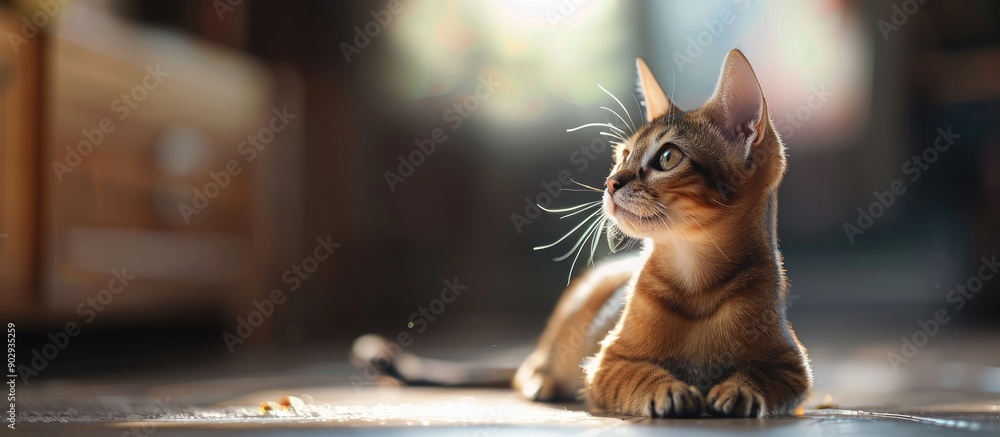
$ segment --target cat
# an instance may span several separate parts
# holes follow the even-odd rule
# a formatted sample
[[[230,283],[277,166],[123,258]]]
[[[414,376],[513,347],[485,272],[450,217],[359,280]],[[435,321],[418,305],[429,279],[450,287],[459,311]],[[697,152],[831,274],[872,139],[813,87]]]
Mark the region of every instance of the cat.
[[[812,373],[806,352],[786,319],[787,284],[776,236],[777,190],[787,166],[784,146],[770,119],[762,90],[748,59],[736,48],[727,54],[714,95],[700,108],[685,112],[673,105],[642,59],[637,59],[639,90],[645,101],[646,123],[616,146],[612,170],[602,194],[602,211],[617,230],[644,243],[642,255],[605,264],[576,279],[562,295],[533,353],[514,373],[473,371],[444,363],[398,366],[400,356],[381,357],[381,370],[410,383],[434,383],[447,374],[451,385],[512,382],[513,388],[526,399],[548,401],[586,400],[592,410],[601,413],[658,418],[711,416],[730,417],[770,417],[792,414],[811,391]],[[371,343],[372,337],[355,344],[355,358],[375,363]]]

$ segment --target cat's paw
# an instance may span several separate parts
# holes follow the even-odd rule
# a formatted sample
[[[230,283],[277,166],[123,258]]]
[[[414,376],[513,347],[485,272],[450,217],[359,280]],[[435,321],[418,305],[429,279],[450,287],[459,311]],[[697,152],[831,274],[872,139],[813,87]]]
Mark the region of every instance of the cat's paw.
[[[764,399],[757,389],[740,381],[727,380],[718,384],[711,389],[707,397],[708,412],[714,416],[726,417],[755,418],[762,417],[766,413]]]
[[[540,372],[536,372],[516,383],[516,387],[520,395],[529,400],[540,402],[553,402],[561,399],[559,386],[559,382],[553,377]]]
[[[649,392],[644,403],[645,410],[642,415],[653,418],[670,418],[697,417],[705,411],[705,399],[697,388],[676,380],[670,380],[659,385]]]
[[[518,369],[513,379],[513,387],[520,395],[526,399],[539,402],[554,402],[566,399],[565,389],[551,369],[546,356],[536,353],[526,360]]]

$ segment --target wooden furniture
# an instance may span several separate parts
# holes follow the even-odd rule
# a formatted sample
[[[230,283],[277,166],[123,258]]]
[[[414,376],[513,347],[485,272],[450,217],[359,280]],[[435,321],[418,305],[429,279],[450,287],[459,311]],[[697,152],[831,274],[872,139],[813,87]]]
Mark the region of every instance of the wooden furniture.
[[[58,20],[13,56],[6,44],[0,44],[0,58],[14,64],[13,85],[6,87],[3,115],[4,178],[0,232],[10,234],[0,249],[0,316],[48,326],[82,318],[80,306],[98,296],[117,272],[136,277],[97,316],[103,321],[131,320],[184,323],[183,315],[202,311],[244,314],[281,279],[277,261],[295,247],[277,238],[298,230],[297,197],[287,195],[293,182],[301,128],[292,121],[251,161],[239,145],[269,128],[274,112],[293,102],[276,103],[271,70],[243,55],[175,33],[145,28],[118,18],[99,8],[70,3],[59,14]],[[0,31],[20,31],[19,12],[0,10]],[[195,206],[195,192],[208,193],[207,206]],[[240,172],[225,172],[232,162],[238,162]]]
[[[45,45],[46,35],[38,35],[26,45],[16,47],[9,43],[0,44],[0,314],[20,314],[36,306],[38,295],[32,291],[37,288],[39,273],[38,269],[39,209],[39,173],[42,135],[41,112],[43,69],[44,59],[41,48]],[[0,9],[0,34],[6,35],[10,32],[20,36],[22,24],[13,13]]]

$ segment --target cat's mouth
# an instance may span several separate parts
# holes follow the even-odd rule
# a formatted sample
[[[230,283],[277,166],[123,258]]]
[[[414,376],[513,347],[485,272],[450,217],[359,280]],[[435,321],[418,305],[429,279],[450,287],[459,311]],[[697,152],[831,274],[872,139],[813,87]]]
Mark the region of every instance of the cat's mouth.
[[[604,199],[604,207],[607,215],[614,219],[619,226],[629,234],[629,228],[635,228],[639,227],[646,228],[653,224],[661,223],[660,217],[656,214],[647,214],[637,210],[637,206],[630,202],[616,201],[613,196],[605,194]]]

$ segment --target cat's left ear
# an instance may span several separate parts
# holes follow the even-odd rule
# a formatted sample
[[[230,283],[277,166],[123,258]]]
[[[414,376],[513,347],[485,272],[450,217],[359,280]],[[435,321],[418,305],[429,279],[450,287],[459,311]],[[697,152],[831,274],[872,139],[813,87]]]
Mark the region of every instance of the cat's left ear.
[[[636,58],[636,64],[638,75],[639,88],[644,98],[646,109],[646,116],[647,122],[651,122],[653,119],[672,112],[679,112],[679,110],[673,106],[666,94],[658,83],[647,65],[641,58]]]
[[[767,122],[767,109],[763,93],[756,76],[747,58],[736,48],[728,53],[714,94],[705,106],[711,117],[730,141],[743,138],[747,147],[759,144],[763,138]]]

